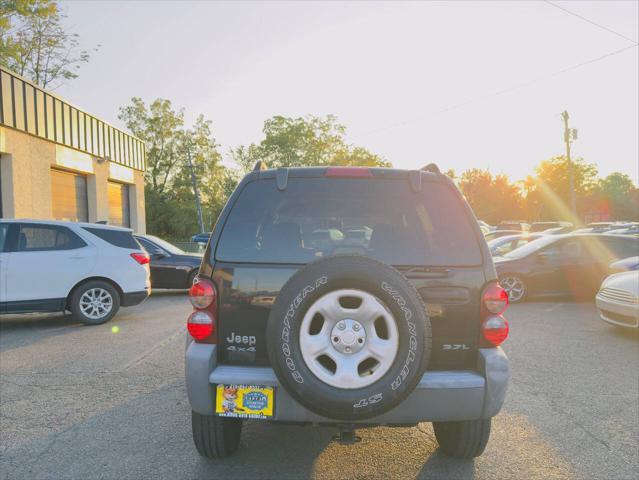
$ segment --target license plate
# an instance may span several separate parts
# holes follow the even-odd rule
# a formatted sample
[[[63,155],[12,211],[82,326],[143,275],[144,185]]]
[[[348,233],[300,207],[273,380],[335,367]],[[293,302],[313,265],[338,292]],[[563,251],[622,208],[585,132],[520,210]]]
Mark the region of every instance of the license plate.
[[[242,385],[221,385],[217,385],[216,398],[216,406],[215,411],[218,416],[241,418],[268,418],[273,416],[274,398],[274,391],[273,387]]]

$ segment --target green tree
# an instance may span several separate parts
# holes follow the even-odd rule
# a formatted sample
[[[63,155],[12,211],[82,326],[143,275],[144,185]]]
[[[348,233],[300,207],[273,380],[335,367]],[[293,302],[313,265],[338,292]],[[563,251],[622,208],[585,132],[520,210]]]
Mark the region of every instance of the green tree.
[[[595,165],[587,163],[581,158],[572,159],[572,167],[578,215],[574,218],[570,206],[571,201],[569,167],[568,162],[565,156],[556,156],[550,159],[542,161],[535,169],[536,176],[528,177],[525,183],[527,213],[530,220],[566,220],[577,222],[587,209],[590,200],[597,187],[597,169]]]
[[[295,118],[276,116],[265,121],[263,131],[265,138],[258,144],[237,147],[231,151],[231,157],[244,172],[251,170],[257,160],[264,160],[270,168],[301,166],[317,166],[340,165],[390,167],[389,162],[361,147],[354,147],[347,144],[345,139],[346,127],[338,122],[335,116],[329,115],[325,117],[308,116]]]
[[[629,175],[618,172],[614,172],[599,181],[599,187],[602,195],[607,201],[609,205],[612,218],[619,220],[639,220],[639,190],[632,181]]]
[[[65,17],[55,0],[0,0],[0,64],[33,81],[44,88],[54,89],[65,81],[76,78],[81,64],[88,62],[90,58],[89,51],[80,49],[79,36],[70,32],[62,26],[62,21]]]
[[[510,182],[506,175],[492,175],[489,171],[475,168],[464,171],[458,179],[459,187],[478,218],[489,223],[497,223],[502,220],[509,219],[520,219],[523,214],[523,199],[521,190],[517,185]]]
[[[145,175],[145,186],[147,221],[147,229],[154,234],[175,240],[184,240],[199,230],[194,191],[188,161],[189,154],[200,193],[205,226],[212,226],[236,182],[236,176],[220,163],[221,157],[211,127],[211,122],[200,115],[191,128],[184,127],[184,110],[176,110],[168,99],[157,99],[147,106],[140,98],[133,98],[130,104],[120,109],[119,119],[123,120],[132,133],[145,142],[147,155],[147,169]]]

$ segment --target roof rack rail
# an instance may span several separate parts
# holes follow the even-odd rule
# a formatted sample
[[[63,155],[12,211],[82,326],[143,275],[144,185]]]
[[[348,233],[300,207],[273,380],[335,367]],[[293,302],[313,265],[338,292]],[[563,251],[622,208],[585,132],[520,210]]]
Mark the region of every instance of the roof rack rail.
[[[441,172],[437,164],[433,163],[430,163],[421,168],[422,172],[423,171],[432,173],[441,174]]]
[[[267,169],[266,162],[262,160],[258,160],[255,164],[253,170],[254,171],[258,171],[265,170]]]

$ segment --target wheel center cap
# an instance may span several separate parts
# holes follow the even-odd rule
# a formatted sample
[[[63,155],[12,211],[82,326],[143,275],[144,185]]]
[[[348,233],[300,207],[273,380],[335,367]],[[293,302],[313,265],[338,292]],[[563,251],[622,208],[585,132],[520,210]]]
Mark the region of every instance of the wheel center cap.
[[[356,341],[356,337],[354,332],[350,331],[345,331],[341,336],[341,342],[347,345],[351,345]]]
[[[344,354],[352,354],[358,352],[364,347],[366,340],[366,333],[364,328],[361,323],[351,319],[345,319],[336,323],[331,332],[331,343],[335,349],[337,351]]]

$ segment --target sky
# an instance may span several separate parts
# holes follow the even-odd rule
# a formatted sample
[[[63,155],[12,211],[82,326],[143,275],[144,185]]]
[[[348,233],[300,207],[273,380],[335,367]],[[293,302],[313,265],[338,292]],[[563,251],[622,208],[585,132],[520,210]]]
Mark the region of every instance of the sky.
[[[80,76],[55,91],[70,102],[122,128],[117,109],[136,95],[149,102],[158,97],[170,99],[176,108],[184,107],[188,123],[201,113],[212,122],[214,135],[227,162],[229,149],[261,140],[264,120],[272,116],[336,115],[347,128],[347,141],[389,159],[395,167],[413,169],[434,161],[443,170],[461,171],[475,167],[509,175],[514,181],[526,177],[540,161],[564,153],[562,111],[569,110],[571,127],[579,130],[572,154],[597,165],[601,176],[620,170],[639,182],[638,48],[631,43],[639,38],[639,1],[555,1],[553,3],[617,33],[612,33],[543,1],[461,2],[216,2],[122,1],[62,2],[68,26],[78,34],[83,47],[102,46],[81,69]]]

